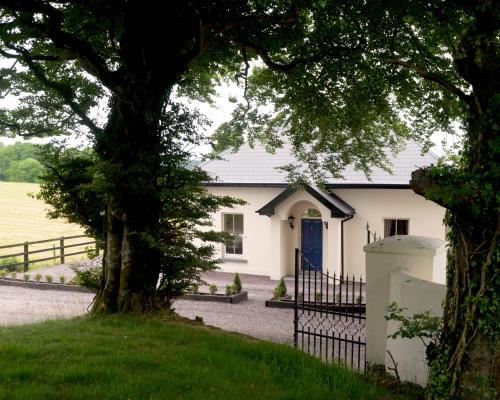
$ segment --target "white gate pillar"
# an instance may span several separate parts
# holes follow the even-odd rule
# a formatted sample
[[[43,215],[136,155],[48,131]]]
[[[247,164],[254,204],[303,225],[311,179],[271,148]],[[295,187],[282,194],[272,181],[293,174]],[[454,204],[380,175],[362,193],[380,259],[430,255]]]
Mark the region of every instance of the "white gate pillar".
[[[401,235],[386,238],[364,246],[366,258],[366,279],[367,283],[366,290],[367,317],[366,322],[366,359],[369,364],[380,364],[385,365],[387,348],[388,323],[384,318],[387,314],[387,308],[390,302],[391,278],[391,273],[398,269],[403,269],[413,276],[428,281],[432,281],[437,269],[445,267],[446,249],[444,241],[420,236]]]

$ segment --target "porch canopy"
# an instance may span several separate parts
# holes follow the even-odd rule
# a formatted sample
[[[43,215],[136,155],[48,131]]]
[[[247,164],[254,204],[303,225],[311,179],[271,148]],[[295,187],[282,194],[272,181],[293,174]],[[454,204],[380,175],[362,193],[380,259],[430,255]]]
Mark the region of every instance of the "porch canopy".
[[[275,214],[275,208],[278,206],[295,193],[301,189],[303,189],[331,211],[331,218],[344,218],[349,217],[355,214],[355,209],[346,202],[332,192],[325,191],[314,185],[305,185],[301,187],[295,187],[289,186],[282,192],[261,208],[256,211],[258,214],[270,217]]]

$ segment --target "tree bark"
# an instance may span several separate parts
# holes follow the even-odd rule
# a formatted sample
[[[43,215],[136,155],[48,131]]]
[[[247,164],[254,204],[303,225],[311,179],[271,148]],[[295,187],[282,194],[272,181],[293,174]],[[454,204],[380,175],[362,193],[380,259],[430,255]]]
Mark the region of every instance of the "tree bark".
[[[498,194],[500,190],[500,103],[497,98],[500,91],[500,62],[495,38],[498,30],[498,7],[492,2],[478,0],[470,3],[470,11],[475,19],[468,31],[464,33],[458,50],[454,57],[457,71],[472,86],[471,101],[463,105],[468,109],[467,133],[460,165],[452,168],[433,168],[416,170],[412,175],[411,185],[415,192],[447,208],[446,220],[450,230],[448,235],[449,247],[447,270],[447,292],[444,304],[444,324],[439,345],[432,351],[430,363],[429,399],[493,399],[500,394],[500,343],[497,330],[500,317],[499,295],[500,291],[500,212]]]
[[[161,172],[160,156],[161,148],[159,124],[161,113],[162,99],[155,100],[154,94],[149,97],[146,93],[143,99],[136,97],[134,101],[126,102],[115,99],[112,103],[112,108],[108,124],[101,135],[96,138],[96,151],[102,163],[101,167],[110,197],[107,206],[105,224],[105,250],[103,258],[104,272],[102,286],[95,299],[92,312],[132,312],[141,313],[153,311],[165,305],[157,296],[156,288],[160,271],[160,253],[155,247],[154,242],[159,240],[159,224],[161,207],[158,184]]]

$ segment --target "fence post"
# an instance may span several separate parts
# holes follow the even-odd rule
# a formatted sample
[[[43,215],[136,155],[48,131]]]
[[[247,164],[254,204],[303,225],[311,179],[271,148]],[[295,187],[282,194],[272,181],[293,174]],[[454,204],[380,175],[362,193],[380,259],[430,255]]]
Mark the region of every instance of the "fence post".
[[[298,247],[295,250],[295,263],[294,290],[295,294],[294,295],[294,345],[296,349],[298,345],[298,300],[299,280],[298,282],[299,276],[299,259],[300,253]]]
[[[26,242],[24,242],[24,262],[23,266],[24,268],[24,272],[27,272],[29,267],[29,244],[26,240]]]
[[[63,235],[60,239],[60,263],[63,264],[65,263],[64,250],[64,237]]]

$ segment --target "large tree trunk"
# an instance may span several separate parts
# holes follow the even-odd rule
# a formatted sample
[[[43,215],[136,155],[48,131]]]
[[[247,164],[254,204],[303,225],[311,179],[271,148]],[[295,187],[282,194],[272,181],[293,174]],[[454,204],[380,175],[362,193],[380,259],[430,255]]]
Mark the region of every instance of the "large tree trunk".
[[[147,312],[156,310],[165,304],[157,296],[156,288],[160,270],[160,254],[153,243],[159,239],[158,228],[160,217],[160,203],[158,183],[160,175],[160,153],[161,149],[159,124],[162,100],[153,101],[155,96],[144,96],[149,99],[131,104],[118,100],[113,101],[109,122],[102,134],[96,138],[96,151],[101,161],[105,182],[102,184],[108,185],[110,194],[106,209],[105,226],[104,273],[101,290],[97,294],[93,307],[93,312]]]
[[[500,390],[500,349],[497,329],[500,318],[499,300],[500,296],[500,213],[497,207],[491,206],[477,198],[475,204],[474,196],[463,198],[463,203],[447,211],[449,249],[447,271],[447,291],[444,303],[444,323],[439,345],[433,349],[430,355],[429,399],[495,399]],[[424,168],[413,173],[412,186],[416,192],[434,200],[440,183]],[[458,179],[456,189],[460,190],[459,183],[467,183]],[[450,190],[450,185],[443,190]]]
[[[468,114],[467,133],[460,165],[453,168],[442,167],[419,170],[413,173],[411,184],[415,192],[446,207],[449,229],[449,252],[447,270],[447,292],[444,304],[444,324],[439,346],[432,352],[430,362],[429,399],[493,399],[500,395],[500,289],[500,101],[500,61],[496,42],[498,27],[498,6],[493,2],[479,0],[470,4],[470,12],[475,19],[461,40],[460,47],[454,57],[458,72],[472,87],[470,99],[466,105]]]

